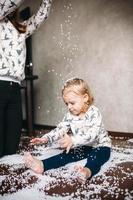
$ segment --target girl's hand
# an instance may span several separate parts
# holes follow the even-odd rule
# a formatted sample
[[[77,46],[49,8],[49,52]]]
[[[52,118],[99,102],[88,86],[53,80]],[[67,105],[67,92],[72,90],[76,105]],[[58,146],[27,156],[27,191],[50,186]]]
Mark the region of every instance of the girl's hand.
[[[35,144],[44,144],[48,143],[48,139],[46,138],[34,138],[30,140],[30,144],[34,145]]]
[[[73,144],[72,141],[71,136],[69,136],[69,135],[65,133],[63,137],[59,140],[60,147],[66,149],[66,153],[68,153],[70,150]]]

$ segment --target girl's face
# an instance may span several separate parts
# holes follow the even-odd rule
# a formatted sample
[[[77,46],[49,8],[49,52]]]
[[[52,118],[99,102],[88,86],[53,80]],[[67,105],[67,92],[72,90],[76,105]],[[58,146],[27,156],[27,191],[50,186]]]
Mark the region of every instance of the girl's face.
[[[78,116],[80,116],[85,113],[88,109],[87,100],[88,102],[88,96],[87,94],[83,95],[77,94],[76,93],[72,91],[67,91],[69,92],[64,92],[63,97],[63,99],[68,108],[68,110],[69,110],[71,114]]]

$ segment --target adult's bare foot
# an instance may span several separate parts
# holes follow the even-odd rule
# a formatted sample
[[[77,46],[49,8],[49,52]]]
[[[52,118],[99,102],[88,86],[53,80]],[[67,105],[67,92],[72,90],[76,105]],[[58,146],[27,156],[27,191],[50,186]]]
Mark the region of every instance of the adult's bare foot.
[[[44,171],[44,169],[42,161],[34,157],[28,152],[27,151],[24,155],[24,160],[26,167],[30,169],[36,173],[38,174],[42,174]]]

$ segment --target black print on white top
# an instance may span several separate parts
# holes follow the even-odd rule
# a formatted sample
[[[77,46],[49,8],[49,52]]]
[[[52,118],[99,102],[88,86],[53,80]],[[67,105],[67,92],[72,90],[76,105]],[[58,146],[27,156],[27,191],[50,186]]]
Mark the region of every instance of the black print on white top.
[[[13,0],[15,1],[9,0],[0,0],[0,19],[4,18],[6,16],[15,10],[23,1],[24,0]]]
[[[111,141],[105,128],[103,122],[101,114],[99,110],[96,106],[92,105],[93,106],[90,106],[84,117],[82,119],[77,116],[72,115],[69,111],[64,117],[63,121],[58,124],[57,128],[48,133],[43,136],[48,138],[50,144],[51,144],[61,138],[64,133],[68,132],[68,131],[70,128],[72,132],[72,136],[71,136],[73,143],[73,147],[81,146],[85,145],[89,146],[98,147],[102,146],[111,147]]]

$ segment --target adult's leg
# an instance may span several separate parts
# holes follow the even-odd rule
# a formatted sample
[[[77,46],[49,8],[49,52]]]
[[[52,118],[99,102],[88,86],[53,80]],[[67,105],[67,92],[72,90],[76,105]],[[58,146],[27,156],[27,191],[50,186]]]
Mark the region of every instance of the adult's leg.
[[[22,110],[21,97],[21,93],[19,84],[15,83],[9,85],[10,90],[10,94],[8,104],[6,111],[6,130],[5,141],[5,145],[4,154],[7,155],[13,154],[17,151],[20,140],[22,124]]]
[[[0,156],[1,158],[4,154],[4,111],[3,107],[1,103],[1,99],[0,101]]]
[[[1,93],[0,98],[0,156],[1,158],[4,154],[4,137],[5,131],[4,133],[5,121],[5,109],[6,99],[5,95],[7,95],[6,92],[5,93],[6,87],[5,89],[5,90],[4,90],[3,86],[1,80],[0,83],[0,95]],[[4,91],[4,92],[3,94],[3,89]]]
[[[8,88],[9,89],[7,86],[7,82],[5,81],[1,81],[0,79],[0,157],[4,156],[4,152],[5,140],[5,134],[6,136],[5,127],[7,126],[6,123],[5,116],[8,99],[9,92]]]

